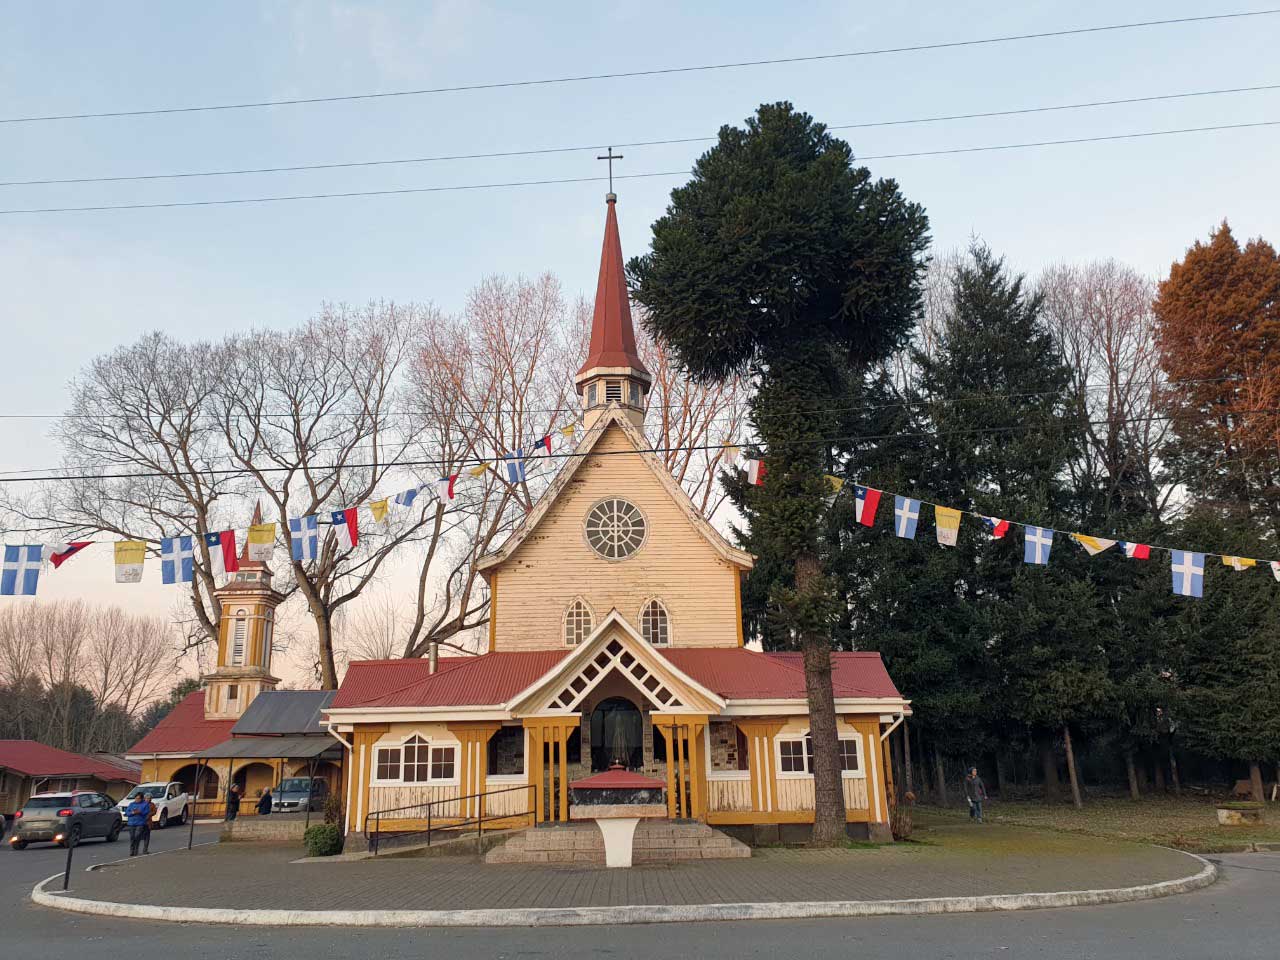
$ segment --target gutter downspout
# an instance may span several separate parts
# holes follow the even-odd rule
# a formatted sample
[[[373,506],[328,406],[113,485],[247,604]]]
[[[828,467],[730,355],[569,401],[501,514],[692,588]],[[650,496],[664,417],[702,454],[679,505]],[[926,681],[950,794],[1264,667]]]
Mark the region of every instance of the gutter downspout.
[[[889,728],[882,733],[880,739],[882,743],[891,735],[894,730],[904,722],[905,718],[905,712],[899,712],[897,715],[897,719],[891,724]]]

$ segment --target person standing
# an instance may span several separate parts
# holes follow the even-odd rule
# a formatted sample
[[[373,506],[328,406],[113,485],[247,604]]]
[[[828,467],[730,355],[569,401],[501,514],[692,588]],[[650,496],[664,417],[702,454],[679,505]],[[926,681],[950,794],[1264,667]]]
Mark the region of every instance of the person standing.
[[[149,853],[150,828],[151,818],[155,809],[150,797],[146,792],[140,791],[125,809],[130,838],[130,857],[138,855],[140,845],[144,855]]]
[[[226,800],[226,812],[225,819],[228,821],[235,821],[238,815],[240,804],[240,789],[237,784],[232,783],[228,790]]]
[[[264,789],[257,806],[257,811],[259,815],[269,815],[272,811],[272,795],[269,787]]]
[[[987,798],[987,794],[983,780],[979,775],[976,767],[971,767],[964,780],[964,791],[969,804],[970,818],[981,824],[983,820],[983,804]]]

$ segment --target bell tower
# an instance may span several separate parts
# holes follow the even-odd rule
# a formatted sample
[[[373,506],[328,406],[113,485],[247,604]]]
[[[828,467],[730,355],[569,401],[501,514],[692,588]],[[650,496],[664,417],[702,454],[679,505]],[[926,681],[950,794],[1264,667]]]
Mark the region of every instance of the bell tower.
[[[636,427],[643,428],[645,402],[653,379],[638,355],[624,274],[616,212],[617,195],[611,192],[606,196],[607,210],[604,238],[588,356],[575,377],[575,387],[583,402],[585,426],[589,429],[609,405],[617,404]]]
[[[281,680],[270,673],[275,608],[286,598],[271,587],[272,572],[265,562],[249,560],[247,541],[239,559],[239,567],[229,582],[216,590],[214,596],[220,606],[220,616],[216,669],[202,677],[205,685],[205,719],[238,719],[258,693],[275,688]],[[253,524],[261,523],[260,505],[254,508]]]

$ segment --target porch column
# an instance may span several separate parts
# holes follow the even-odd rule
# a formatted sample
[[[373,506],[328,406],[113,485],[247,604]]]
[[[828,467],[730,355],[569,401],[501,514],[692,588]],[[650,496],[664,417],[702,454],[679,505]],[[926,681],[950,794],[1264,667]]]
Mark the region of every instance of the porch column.
[[[707,756],[702,740],[708,723],[708,714],[675,714],[651,713],[651,723],[667,737],[668,815],[673,818],[678,816],[700,819],[705,818],[707,789],[706,782]]]
[[[773,812],[777,807],[776,774],[774,767],[774,738],[785,724],[779,720],[743,720],[736,723],[748,740],[748,764],[750,776],[750,791],[753,812]]]
[[[470,797],[461,801],[459,815],[464,818],[483,815],[483,797],[473,796],[485,792],[487,772],[487,743],[502,725],[496,721],[446,722],[446,728],[459,740],[459,797]]]
[[[580,725],[580,717],[575,714],[566,716],[538,717],[523,718],[522,723],[529,732],[531,757],[526,757],[526,765],[529,770],[529,783],[535,787],[535,822],[554,821],[568,821],[568,800],[567,742],[572,733]],[[550,747],[544,762],[543,745]],[[557,788],[559,792],[558,804],[556,796]],[[544,797],[544,790],[548,791],[548,796]]]

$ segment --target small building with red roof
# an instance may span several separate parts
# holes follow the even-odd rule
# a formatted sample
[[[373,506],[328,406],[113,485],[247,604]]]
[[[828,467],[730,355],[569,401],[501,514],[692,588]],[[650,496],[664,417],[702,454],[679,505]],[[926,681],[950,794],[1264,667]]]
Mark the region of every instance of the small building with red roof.
[[[348,748],[345,830],[357,838],[370,822],[417,823],[430,809],[435,825],[500,815],[514,822],[561,823],[570,820],[571,784],[606,771],[664,784],[668,815],[744,830],[813,824],[815,794],[805,675],[798,654],[767,653],[744,646],[740,590],[755,561],[704,519],[643,435],[651,376],[638,354],[624,275],[615,201],[609,196],[588,356],[573,380],[583,408],[583,432],[546,492],[500,548],[477,562],[490,590],[488,649],[480,656],[421,661],[353,661],[325,715],[330,729]],[[888,837],[890,791],[887,736],[910,710],[876,652],[833,653],[833,681],[846,818],[852,835]]]
[[[83,755],[66,751],[32,740],[0,740],[0,815],[11,817],[31,795],[38,793],[83,790],[105,793],[115,799],[121,798],[141,780],[139,766],[117,757],[105,755]]]

